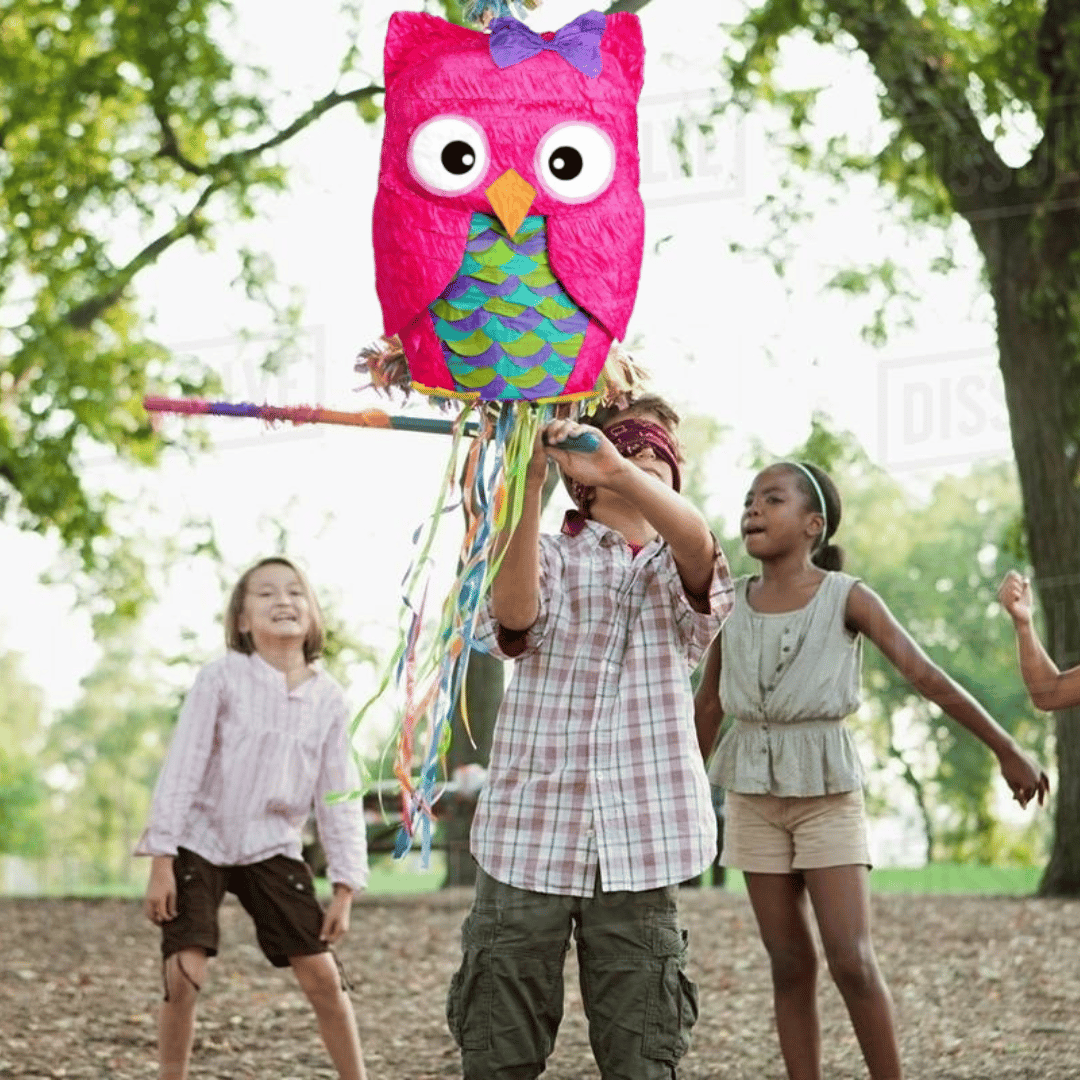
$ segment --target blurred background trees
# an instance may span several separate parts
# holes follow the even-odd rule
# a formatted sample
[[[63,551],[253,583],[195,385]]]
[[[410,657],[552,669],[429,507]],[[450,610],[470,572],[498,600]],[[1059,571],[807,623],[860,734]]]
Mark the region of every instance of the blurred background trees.
[[[139,405],[144,393],[211,394],[216,374],[161,342],[136,284],[167,252],[189,246],[210,254],[227,224],[255,217],[262,199],[289,187],[282,149],[341,105],[370,123],[379,119],[378,84],[358,75],[358,32],[345,35],[323,93],[301,102],[276,88],[271,73],[236,58],[234,7],[224,0],[0,0],[0,523],[55,537],[61,552],[54,578],[76,584],[98,630],[103,654],[74,707],[51,719],[12,655],[0,656],[0,849],[9,854],[76,849],[101,881],[123,875],[122,853],[139,823],[177,705],[177,668],[206,658],[154,656],[139,622],[166,569],[221,557],[200,527],[179,531],[167,549],[151,547],[119,516],[133,513],[121,494],[90,484],[85,463],[95,455],[152,470],[169,444],[196,454],[205,443],[192,429],[167,437],[153,431]],[[932,271],[980,260],[994,310],[1017,468],[987,465],[915,495],[873,468],[857,446],[819,421],[803,450],[835,473],[847,505],[844,531],[852,572],[865,575],[925,647],[1030,747],[1050,751],[1051,720],[1033,714],[1021,691],[1007,622],[996,613],[993,592],[1004,568],[1031,559],[1051,650],[1061,664],[1080,662],[1079,452],[1080,260],[1080,10],[1066,0],[908,4],[901,0],[766,0],[745,6],[716,69],[716,111],[745,110],[766,118],[773,146],[791,164],[763,199],[777,226],[760,254],[782,272],[793,255],[791,223],[808,214],[806,171],[833,184],[836,198],[862,177],[881,186],[883,219],[941,243]],[[993,761],[868,655],[861,735],[875,769],[870,794],[921,821],[930,858],[1041,858],[1038,827],[1018,839],[994,812]],[[1080,715],[1057,717],[1054,744],[1060,765],[1047,893],[1080,893]],[[841,270],[832,284],[878,304],[865,336],[878,345],[931,277],[910,278],[889,261]],[[233,253],[236,292],[268,310],[281,332],[262,360],[272,370],[298,324],[298,304],[261,250],[243,247]],[[829,123],[819,105],[834,78],[856,74],[878,116],[870,141]],[[783,56],[795,47],[820,59],[819,80],[792,82]],[[723,436],[708,417],[694,417],[686,429],[705,452]],[[688,22],[719,16],[690,0],[669,0],[664,9]],[[481,745],[494,705],[470,712]],[[648,0],[623,0],[611,9],[646,11]],[[348,26],[360,27],[357,7],[343,2]],[[454,15],[453,0],[433,0],[429,7]],[[704,501],[708,477],[690,478]]]

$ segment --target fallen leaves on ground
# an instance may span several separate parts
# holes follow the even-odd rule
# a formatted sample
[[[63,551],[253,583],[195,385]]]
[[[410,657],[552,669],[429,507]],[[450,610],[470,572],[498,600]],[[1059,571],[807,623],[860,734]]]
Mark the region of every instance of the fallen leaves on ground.
[[[1077,1080],[1080,1066],[1080,906],[1070,901],[889,895],[874,897],[875,948],[896,1002],[906,1074],[919,1080]],[[143,919],[138,902],[0,899],[0,1077],[143,1080],[156,1076],[156,1013],[162,990],[157,930]],[[337,951],[355,987],[353,996],[371,1080],[439,1080],[460,1075],[458,1056],[443,1019],[445,992],[459,955],[459,928],[472,896],[464,889],[417,896],[359,898],[353,907],[351,932]],[[290,973],[271,969],[257,948],[249,919],[231,896],[222,908],[222,948],[200,1002],[192,1080],[332,1080],[335,1075],[318,1037],[312,1013]],[[699,985],[702,1015],[680,1072],[682,1080],[782,1080],[785,1075],[774,1035],[768,965],[745,897],[711,889],[686,889],[679,902],[691,942],[690,974]],[[847,1015],[823,965],[820,992],[825,1074],[831,1080],[855,1080],[867,1075]],[[590,1080],[598,1075],[590,1053],[572,951],[568,960],[566,1017],[546,1074],[555,1080]]]

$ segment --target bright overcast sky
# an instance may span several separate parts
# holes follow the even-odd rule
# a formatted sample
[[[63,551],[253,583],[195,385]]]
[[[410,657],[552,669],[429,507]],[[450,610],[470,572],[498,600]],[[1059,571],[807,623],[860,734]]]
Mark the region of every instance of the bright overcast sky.
[[[908,477],[953,456],[961,468],[977,456],[1006,451],[988,302],[978,299],[976,270],[923,280],[929,298],[914,308],[916,326],[876,351],[858,336],[870,308],[820,291],[835,269],[889,255],[918,269],[928,258],[900,230],[884,228],[871,187],[860,184],[798,234],[798,252],[783,287],[763,262],[729,252],[731,240],[752,244],[762,229],[753,210],[776,185],[778,165],[758,122],[732,122],[720,130],[714,146],[691,144],[700,175],[681,179],[666,142],[678,111],[703,107],[724,39],[715,22],[737,8],[714,0],[658,0],[641,13],[648,56],[641,116],[644,200],[648,209],[646,259],[630,332],[658,387],[686,413],[710,414],[732,430],[713,460],[709,514],[733,517],[748,479],[744,452],[753,437],[778,454],[805,438],[813,409],[822,409],[860,438],[873,458]],[[217,254],[177,248],[139,280],[140,295],[156,314],[159,338],[218,367],[233,398],[354,408],[385,403],[357,392],[353,356],[381,330],[369,237],[381,128],[363,125],[353,111],[341,108],[288,148],[293,188],[253,224],[217,230]],[[176,457],[148,476],[96,464],[91,481],[128,497],[130,513],[158,535],[167,535],[187,513],[212,516],[228,558],[238,569],[269,549],[279,520],[322,596],[329,598],[357,632],[385,645],[400,612],[396,588],[411,559],[410,537],[433,501],[449,445],[440,437],[335,429],[265,431],[254,421],[212,421],[218,449],[192,466]],[[0,529],[9,578],[0,645],[24,653],[26,674],[45,687],[53,705],[69,705],[95,657],[86,619],[72,608],[69,590],[35,585],[56,551],[48,540]],[[245,55],[270,67],[274,89],[290,92],[282,120],[331,86],[343,44],[333,0],[308,0],[301,20],[284,0],[235,0]],[[283,281],[303,291],[303,355],[278,379],[257,375],[258,349],[237,337],[255,316],[227,287],[236,265],[227,257],[242,241],[272,252]],[[873,85],[866,73],[827,61],[809,45],[789,51],[791,77],[829,88],[825,109],[873,140]],[[216,620],[224,600],[210,574],[181,577],[150,617],[147,633],[167,647],[181,629],[194,630],[209,655],[221,640]],[[381,77],[381,44],[390,11],[423,4],[365,2],[364,80]],[[547,0],[530,21],[539,30],[556,28],[584,10],[578,0]],[[457,536],[450,527],[443,557],[451,561]]]

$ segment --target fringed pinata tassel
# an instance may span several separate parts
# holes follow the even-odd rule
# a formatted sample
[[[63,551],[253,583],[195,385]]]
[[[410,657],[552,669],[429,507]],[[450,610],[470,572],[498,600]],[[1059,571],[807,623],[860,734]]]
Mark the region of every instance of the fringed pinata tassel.
[[[369,382],[357,389],[363,390],[370,388],[392,398],[396,390],[404,399],[408,399],[413,387],[407,359],[404,353],[401,342],[397,335],[379,337],[359,351],[354,364],[354,370],[368,376]],[[425,397],[427,402],[445,411],[453,403],[450,398],[430,394]]]
[[[462,695],[469,654],[476,645],[476,622],[502,558],[495,550],[499,535],[515,528],[523,509],[526,474],[538,429],[551,417],[551,406],[518,406],[504,405],[487,437],[473,440],[467,454],[461,488],[466,524],[457,577],[443,605],[439,626],[426,648],[419,645],[424,603],[416,597],[426,591],[427,557],[438,521],[451,508],[447,498],[457,476],[457,453],[452,454],[443,491],[421,543],[421,550],[407,576],[405,607],[410,616],[390,666],[397,684],[404,684],[406,704],[396,737],[394,772],[402,786],[401,823],[395,845],[395,856],[407,854],[419,833],[423,862],[429,859],[442,762],[448,749],[454,708]],[[389,671],[375,697],[380,695],[392,677]],[[353,723],[355,730],[368,706]]]
[[[355,370],[367,374],[370,380],[369,386],[389,397],[392,391],[397,390],[407,397],[412,388],[407,361],[399,338],[395,335],[388,337],[380,337],[360,350],[355,363]]]
[[[494,553],[499,535],[513,531],[522,515],[527,470],[538,429],[551,417],[551,407],[517,407],[506,405],[501,411],[490,438],[477,440],[470,448],[462,488],[466,518],[466,530],[457,577],[443,605],[441,624],[435,634],[431,658],[418,665],[418,682],[428,684],[415,707],[415,719],[426,722],[425,752],[419,767],[419,778],[411,791],[403,792],[403,821],[394,850],[401,855],[408,850],[419,831],[422,857],[425,866],[431,850],[433,823],[432,808],[437,800],[436,782],[449,745],[454,707],[462,695],[469,654],[476,646],[475,625],[502,558]]]
[[[634,399],[646,391],[651,380],[651,375],[623,346],[620,342],[614,342],[610,349],[598,382],[599,404],[605,407],[613,407],[620,410],[628,408]]]
[[[526,12],[533,10],[540,6],[541,0],[462,0],[462,8],[463,18],[467,23],[486,28],[493,19],[503,17],[524,18]]]

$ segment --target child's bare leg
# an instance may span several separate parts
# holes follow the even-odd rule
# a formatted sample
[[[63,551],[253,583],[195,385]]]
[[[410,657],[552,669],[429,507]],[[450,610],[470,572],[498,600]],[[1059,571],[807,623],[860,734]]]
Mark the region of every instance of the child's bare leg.
[[[367,1080],[358,1032],[351,1002],[341,984],[332,953],[324,952],[319,954],[290,957],[290,963],[301,987],[311,1003],[316,1014],[321,1035],[331,1058],[342,1080]]]
[[[770,961],[774,992],[775,1016],[780,1046],[790,1080],[821,1080],[821,1044],[816,992],[817,955],[811,927],[804,880],[797,874],[745,873],[749,896]]]
[[[162,1004],[159,1016],[159,1080],[186,1080],[194,1037],[194,1026],[197,998],[207,976],[208,960],[203,950],[195,948],[181,951],[170,956],[165,963],[165,979],[167,998]]]
[[[817,919],[830,972],[846,1004],[872,1080],[900,1080],[902,1072],[891,996],[878,966],[871,939],[869,877],[867,867],[852,865],[804,872]]]

